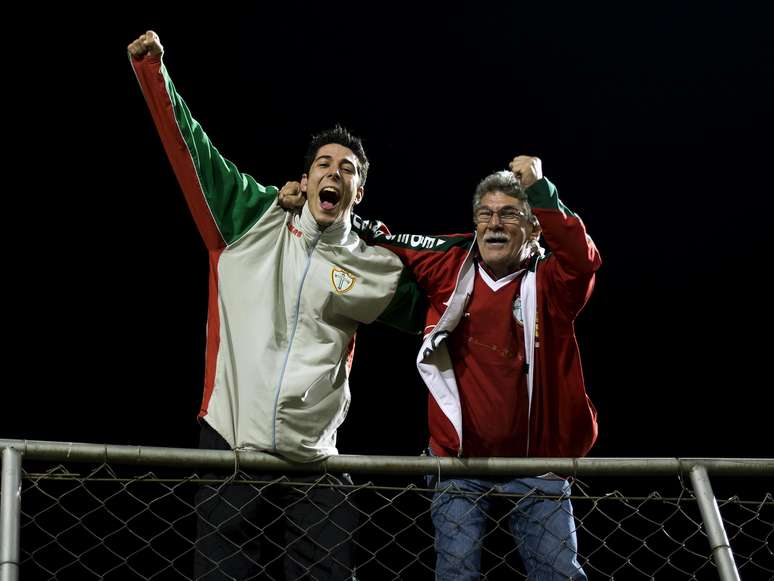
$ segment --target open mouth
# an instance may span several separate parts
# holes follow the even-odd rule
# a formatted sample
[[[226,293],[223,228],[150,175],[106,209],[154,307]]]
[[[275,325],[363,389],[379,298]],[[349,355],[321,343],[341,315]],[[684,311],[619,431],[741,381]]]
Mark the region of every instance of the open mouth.
[[[334,209],[338,203],[340,199],[340,195],[338,191],[334,188],[329,186],[324,188],[320,192],[319,196],[320,202],[320,207],[324,210],[328,211]]]
[[[505,236],[495,235],[485,237],[484,241],[487,246],[493,248],[501,248],[505,246],[508,242],[508,238]]]

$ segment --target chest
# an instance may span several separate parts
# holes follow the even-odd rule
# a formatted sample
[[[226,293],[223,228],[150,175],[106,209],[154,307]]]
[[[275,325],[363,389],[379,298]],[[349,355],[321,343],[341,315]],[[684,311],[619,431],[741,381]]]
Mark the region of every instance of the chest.
[[[459,347],[465,345],[470,349],[495,356],[511,359],[517,355],[523,342],[521,328],[521,311],[518,280],[514,280],[493,289],[478,274],[459,323],[453,333],[453,341]]]

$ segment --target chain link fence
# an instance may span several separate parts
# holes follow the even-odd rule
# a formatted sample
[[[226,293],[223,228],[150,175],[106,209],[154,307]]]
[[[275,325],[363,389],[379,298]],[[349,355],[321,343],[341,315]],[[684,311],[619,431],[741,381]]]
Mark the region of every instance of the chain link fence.
[[[33,450],[27,442],[20,477],[20,499],[18,579],[92,579],[192,579],[195,569],[205,578],[220,578],[218,571],[234,575],[233,559],[240,557],[248,572],[239,578],[270,579],[434,579],[436,563],[435,532],[431,514],[435,494],[456,492],[448,486],[430,486],[439,472],[481,476],[498,484],[512,479],[511,474],[538,474],[549,465],[570,476],[579,561],[589,579],[726,579],[716,565],[723,542],[712,543],[712,523],[705,524],[696,479],[688,475],[692,467],[708,465],[718,499],[717,506],[739,576],[745,580],[774,579],[774,478],[774,461],[706,461],[701,464],[669,459],[546,461],[519,459],[520,471],[508,473],[508,464],[424,458],[339,457],[303,473],[275,469],[287,463],[260,455],[270,464],[247,468],[244,459],[231,453],[155,449],[155,454],[139,448],[125,457],[98,452],[73,460],[73,445],[47,443],[45,453]],[[472,507],[488,503],[485,532],[479,544],[481,579],[526,579],[523,557],[525,539],[513,536],[509,523],[531,517],[525,508],[531,501],[558,501],[532,490],[512,494],[495,485],[469,494]],[[4,453],[4,521],[8,512],[7,458]],[[13,533],[4,523],[0,543],[6,549]],[[220,458],[216,466],[201,467],[202,454]],[[203,540],[214,540],[221,550],[201,552]],[[353,483],[334,468],[345,468],[352,472]],[[618,470],[591,468],[618,463]],[[217,497],[220,513],[208,506]],[[198,466],[185,458],[195,452]],[[306,542],[313,550],[295,550]],[[222,533],[228,527],[239,535]],[[212,469],[226,470],[215,477]]]

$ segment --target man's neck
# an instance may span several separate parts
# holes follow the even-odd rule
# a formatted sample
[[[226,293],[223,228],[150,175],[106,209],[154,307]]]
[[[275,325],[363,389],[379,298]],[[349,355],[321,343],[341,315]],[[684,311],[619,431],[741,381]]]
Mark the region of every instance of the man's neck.
[[[505,277],[520,269],[520,266],[517,264],[512,267],[514,268],[494,269],[479,257],[479,264],[492,279],[495,280]]]
[[[338,244],[343,242],[349,234],[351,227],[349,223],[346,223],[340,218],[330,223],[320,224],[315,218],[306,204],[302,210],[299,223],[302,231],[309,236],[316,237],[330,244]]]
[[[340,223],[345,222],[349,223],[351,220],[351,212],[347,212],[336,218],[331,222],[321,223],[315,219],[315,221],[320,231],[324,231],[328,228]]]

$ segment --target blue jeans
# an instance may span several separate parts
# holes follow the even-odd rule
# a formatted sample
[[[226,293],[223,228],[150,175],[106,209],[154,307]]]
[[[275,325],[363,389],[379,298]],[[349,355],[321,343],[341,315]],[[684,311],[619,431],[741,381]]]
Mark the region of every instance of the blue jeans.
[[[436,533],[435,543],[437,554],[436,581],[472,581],[480,579],[481,550],[493,501],[492,492],[525,495],[521,498],[503,499],[509,506],[508,518],[509,526],[530,581],[583,580],[587,578],[577,559],[577,540],[570,497],[571,485],[566,479],[518,478],[507,482],[499,482],[475,479],[450,479],[439,482],[432,504],[431,513]]]

